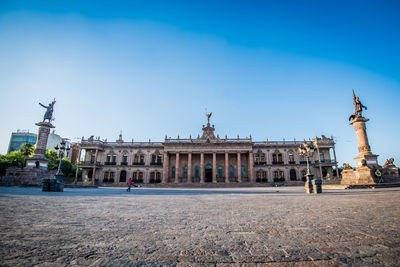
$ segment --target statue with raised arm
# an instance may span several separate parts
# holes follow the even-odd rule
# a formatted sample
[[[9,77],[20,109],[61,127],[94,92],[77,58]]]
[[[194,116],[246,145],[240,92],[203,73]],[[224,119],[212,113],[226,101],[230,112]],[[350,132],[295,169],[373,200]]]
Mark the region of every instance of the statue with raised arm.
[[[359,99],[359,97],[356,97],[353,89],[353,97],[355,109],[355,113],[357,117],[358,116],[361,117],[362,115],[362,111],[363,109],[367,110],[367,107],[363,105]]]
[[[209,124],[209,120],[212,115],[212,111],[211,113],[207,113],[205,114],[208,120],[208,124]]]
[[[55,102],[56,103],[55,99],[47,106],[44,105],[39,102],[39,104],[43,107],[47,109],[44,116],[43,121],[44,123],[47,119],[50,124],[53,119],[53,115],[52,117],[54,106]]]

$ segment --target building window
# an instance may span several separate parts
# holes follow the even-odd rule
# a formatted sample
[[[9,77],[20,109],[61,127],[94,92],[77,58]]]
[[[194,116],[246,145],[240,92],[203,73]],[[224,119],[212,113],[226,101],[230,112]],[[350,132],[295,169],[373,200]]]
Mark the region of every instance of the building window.
[[[151,157],[151,161],[152,163],[156,163],[156,159],[157,159],[156,155],[153,154]]]
[[[183,171],[183,177],[186,178],[187,178],[188,169],[187,166],[184,166]]]
[[[231,165],[229,168],[229,177],[234,177],[234,167]]]
[[[107,155],[106,163],[107,162],[111,162],[111,155]]]
[[[140,161],[138,162],[143,163],[144,163],[144,155],[140,155]]]
[[[172,176],[170,177],[175,178],[175,167],[172,167]]]
[[[116,155],[113,155],[112,158],[112,162],[116,162]]]
[[[324,162],[324,153],[322,152],[320,152],[320,156],[321,162]]]
[[[260,165],[264,163],[265,163],[265,154],[261,153],[257,153],[256,155],[255,153],[255,165]]]
[[[245,177],[245,166],[242,166],[241,169],[241,177]]]
[[[196,166],[195,169],[195,178],[199,178],[199,166]]]
[[[289,163],[295,163],[294,154],[293,153],[289,153],[288,155],[289,159]]]
[[[127,157],[125,154],[122,159],[122,162],[126,163],[127,161]]]
[[[134,156],[134,161],[132,162],[137,163],[139,162],[139,156],[137,155]]]
[[[120,174],[120,177],[119,182],[122,183],[126,182],[126,176],[127,174],[125,170],[122,170]]]
[[[218,177],[222,177],[222,170],[223,170],[221,166],[219,166],[218,169]]]
[[[107,183],[109,178],[109,172],[105,172],[104,174],[103,183]]]
[[[293,181],[297,180],[297,175],[295,170],[293,169],[291,169],[290,172],[290,180],[294,180]]]

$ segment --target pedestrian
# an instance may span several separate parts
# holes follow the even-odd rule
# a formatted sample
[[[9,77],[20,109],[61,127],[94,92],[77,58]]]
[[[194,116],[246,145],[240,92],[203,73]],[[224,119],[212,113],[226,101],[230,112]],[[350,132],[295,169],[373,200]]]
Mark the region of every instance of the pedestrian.
[[[131,190],[132,183],[132,179],[130,177],[128,181],[128,186],[127,191],[130,192]]]

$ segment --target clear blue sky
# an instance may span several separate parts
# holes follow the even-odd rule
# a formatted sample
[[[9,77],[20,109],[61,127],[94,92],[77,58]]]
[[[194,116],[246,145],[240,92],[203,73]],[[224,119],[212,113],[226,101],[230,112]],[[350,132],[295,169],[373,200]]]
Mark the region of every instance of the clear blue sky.
[[[213,113],[212,121],[221,136],[252,136],[256,140],[308,139],[322,134],[336,138],[338,161],[353,164],[357,152],[356,135],[346,119],[353,111],[351,88],[355,89],[361,100],[368,108],[364,115],[370,119],[367,127],[373,153],[379,154],[381,165],[388,157],[395,157],[395,163],[400,163],[399,151],[400,79],[400,1],[101,1],[0,1],[0,111],[2,120],[0,131],[0,153],[6,152],[11,132],[20,129],[38,130],[34,123],[40,121],[44,113],[38,102],[48,104],[55,97],[57,101],[54,111],[56,132],[65,137],[72,138],[93,135],[115,141],[121,129],[125,140],[148,141],[162,141],[165,135],[186,137],[198,135],[205,120],[205,108]]]

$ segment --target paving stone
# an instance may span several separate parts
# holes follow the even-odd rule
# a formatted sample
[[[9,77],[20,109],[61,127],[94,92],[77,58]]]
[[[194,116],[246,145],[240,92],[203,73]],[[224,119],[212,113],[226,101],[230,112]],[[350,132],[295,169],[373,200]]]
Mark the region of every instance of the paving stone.
[[[289,187],[281,189],[277,193],[275,188],[174,189],[139,188],[128,194],[124,188],[66,188],[63,193],[42,192],[37,188],[14,188],[0,187],[0,266],[67,266],[71,265],[88,266],[315,266],[372,265],[395,266],[400,262],[400,189],[326,190],[320,195],[306,195],[303,188]]]

